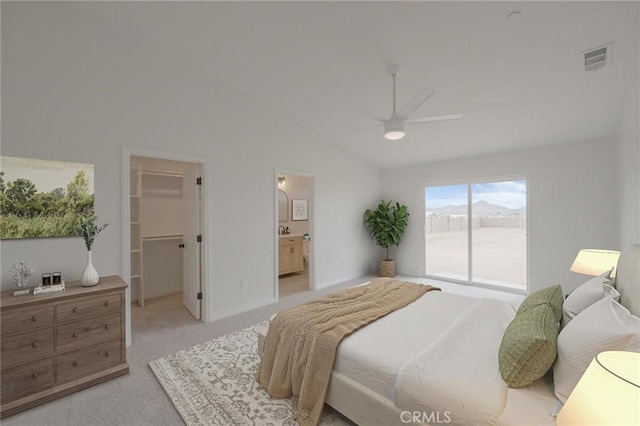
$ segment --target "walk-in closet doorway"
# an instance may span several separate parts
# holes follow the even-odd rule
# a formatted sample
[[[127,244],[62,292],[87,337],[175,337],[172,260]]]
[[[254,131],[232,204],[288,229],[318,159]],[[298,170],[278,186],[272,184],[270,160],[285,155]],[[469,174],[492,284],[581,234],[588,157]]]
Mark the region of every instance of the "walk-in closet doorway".
[[[203,278],[205,265],[203,261],[203,229],[204,207],[202,189],[202,163],[186,161],[181,159],[159,158],[155,153],[145,155],[136,152],[128,154],[128,209],[122,212],[128,222],[127,232],[126,263],[129,281],[129,302],[128,307],[136,318],[149,318],[148,326],[155,327],[159,317],[169,323],[178,318],[202,320]],[[135,322],[145,324],[145,320]]]

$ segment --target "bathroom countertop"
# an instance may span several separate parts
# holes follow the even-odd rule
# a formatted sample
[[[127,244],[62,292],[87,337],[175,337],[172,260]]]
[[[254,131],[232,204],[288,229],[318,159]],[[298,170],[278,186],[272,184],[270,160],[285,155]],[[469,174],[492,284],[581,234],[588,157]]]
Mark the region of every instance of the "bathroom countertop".
[[[298,237],[303,237],[303,234],[281,234],[283,235],[278,235],[279,238]]]

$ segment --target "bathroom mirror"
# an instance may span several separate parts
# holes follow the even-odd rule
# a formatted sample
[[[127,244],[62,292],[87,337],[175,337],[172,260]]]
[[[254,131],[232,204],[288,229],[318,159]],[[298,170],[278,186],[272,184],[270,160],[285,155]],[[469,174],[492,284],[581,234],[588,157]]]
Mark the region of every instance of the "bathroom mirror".
[[[282,190],[278,188],[278,222],[288,222],[288,197],[286,193]]]

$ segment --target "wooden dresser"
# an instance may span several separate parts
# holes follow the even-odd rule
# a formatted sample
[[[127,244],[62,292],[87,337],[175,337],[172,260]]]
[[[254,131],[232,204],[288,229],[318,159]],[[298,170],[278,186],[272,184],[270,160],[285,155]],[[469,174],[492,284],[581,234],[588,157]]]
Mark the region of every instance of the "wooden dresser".
[[[289,237],[285,236],[281,236],[279,239],[279,275],[291,273],[304,273],[303,243],[303,236],[293,236]]]
[[[1,373],[1,403],[0,416],[4,417],[34,406],[127,373],[129,369],[126,358],[125,333],[125,290],[128,285],[117,276],[101,277],[99,284],[93,287],[83,287],[77,282],[68,283],[64,291],[44,295],[12,296],[13,291],[1,292]]]

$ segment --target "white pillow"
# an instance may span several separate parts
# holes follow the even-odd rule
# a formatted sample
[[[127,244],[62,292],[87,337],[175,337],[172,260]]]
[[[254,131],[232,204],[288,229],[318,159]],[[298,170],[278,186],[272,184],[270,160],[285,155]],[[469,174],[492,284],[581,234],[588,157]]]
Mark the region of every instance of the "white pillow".
[[[594,357],[600,352],[614,350],[640,352],[640,318],[632,315],[627,309],[611,298],[607,297],[587,308],[573,319],[559,334],[557,344],[557,357],[553,370],[555,394],[563,404]]]
[[[563,304],[563,310],[562,327],[566,326],[567,323],[577,315],[588,307],[607,296],[611,296],[614,300],[619,301],[620,294],[613,287],[608,275],[612,272],[612,268],[602,274],[589,280],[581,285],[568,295]]]

